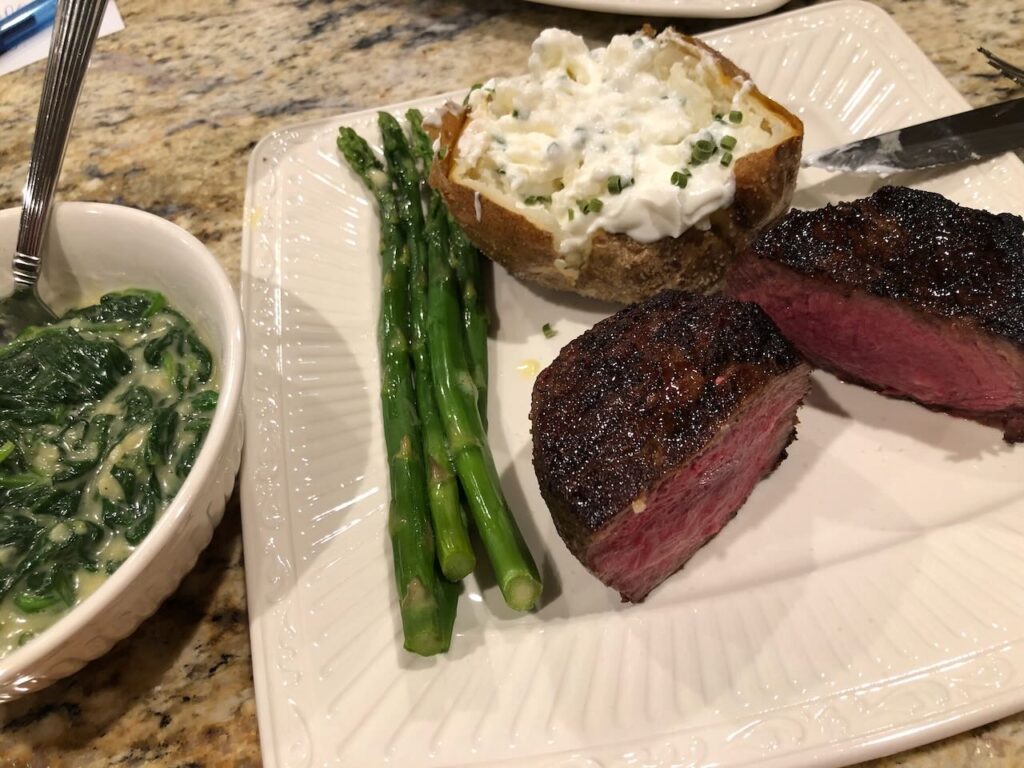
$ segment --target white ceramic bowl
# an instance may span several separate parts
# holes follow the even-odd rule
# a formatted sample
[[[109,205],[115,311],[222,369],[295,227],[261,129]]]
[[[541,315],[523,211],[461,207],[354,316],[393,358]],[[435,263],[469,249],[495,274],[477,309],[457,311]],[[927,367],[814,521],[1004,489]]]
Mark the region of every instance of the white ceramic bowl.
[[[239,466],[242,437],[240,397],[244,361],[243,324],[237,299],[216,259],[197,239],[172,223],[145,212],[121,206],[71,202],[54,207],[46,243],[41,293],[57,311],[94,302],[104,292],[132,287],[160,290],[197,328],[218,362],[220,395],[209,433],[193,468],[175,498],[131,556],[94,593],[26,645],[0,660],[0,700],[7,700],[38,689],[72,673],[132,632],[176,587],[208,543],[223,512]],[[9,259],[14,250],[20,209],[0,210],[0,296],[10,291]]]

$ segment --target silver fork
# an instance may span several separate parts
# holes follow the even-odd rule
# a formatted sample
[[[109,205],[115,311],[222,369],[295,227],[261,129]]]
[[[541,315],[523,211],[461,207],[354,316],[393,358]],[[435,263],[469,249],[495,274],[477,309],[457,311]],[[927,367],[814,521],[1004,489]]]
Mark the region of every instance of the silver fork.
[[[41,249],[74,115],[88,63],[96,38],[107,0],[59,0],[43,85],[23,201],[16,248],[13,260],[14,292],[10,297],[0,300],[0,344],[6,344],[28,326],[46,324],[56,317],[39,295],[37,286],[41,267]]]
[[[979,47],[978,51],[984,55],[988,61],[990,65],[1000,71],[1003,75],[1012,80],[1019,85],[1024,86],[1024,70],[995,55],[983,47]]]

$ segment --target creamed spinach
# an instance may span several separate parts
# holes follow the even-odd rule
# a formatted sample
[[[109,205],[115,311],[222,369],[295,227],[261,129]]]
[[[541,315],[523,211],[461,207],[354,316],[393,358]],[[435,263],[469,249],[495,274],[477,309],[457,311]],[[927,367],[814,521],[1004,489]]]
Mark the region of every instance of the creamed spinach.
[[[69,312],[51,326],[28,329],[9,345],[0,349],[0,656],[30,639],[82,599],[114,571],[149,532],[190,471],[209,428],[217,398],[215,361],[191,324],[158,293],[134,290],[104,295],[97,304]]]

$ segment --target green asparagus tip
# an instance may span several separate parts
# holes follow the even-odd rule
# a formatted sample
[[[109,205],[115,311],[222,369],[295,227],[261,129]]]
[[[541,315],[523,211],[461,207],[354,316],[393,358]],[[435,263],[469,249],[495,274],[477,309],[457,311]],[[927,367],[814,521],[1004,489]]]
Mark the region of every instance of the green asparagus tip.
[[[423,128],[423,114],[418,110],[414,108],[406,111],[406,119],[410,127],[410,134],[409,138],[411,149],[421,165],[420,170],[424,177],[428,176],[433,157],[433,150],[432,141]]]
[[[383,165],[365,140],[349,127],[340,127],[337,139],[337,145],[339,150],[353,169],[364,181],[370,188],[376,192],[388,183]]]

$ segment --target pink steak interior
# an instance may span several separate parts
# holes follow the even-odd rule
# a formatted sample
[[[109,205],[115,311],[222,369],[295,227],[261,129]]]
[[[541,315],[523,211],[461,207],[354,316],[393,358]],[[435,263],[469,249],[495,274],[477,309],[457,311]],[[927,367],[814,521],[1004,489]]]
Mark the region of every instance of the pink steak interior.
[[[782,332],[805,356],[818,364],[879,388],[885,393],[905,395],[926,404],[974,412],[994,412],[1024,407],[1024,356],[1009,343],[983,331],[958,326],[953,321],[936,318],[863,293],[846,294],[840,287],[821,283],[774,264],[747,259],[730,279],[730,292],[739,299],[755,301],[766,311]]]
[[[730,520],[761,478],[775,467],[793,432],[796,408],[807,390],[807,368],[803,365],[774,380],[748,403],[696,458],[659,482],[648,494],[644,504],[639,500],[619,513],[594,539],[587,551],[585,561],[589,569],[628,600],[639,601],[652,589],[677,570]]]

